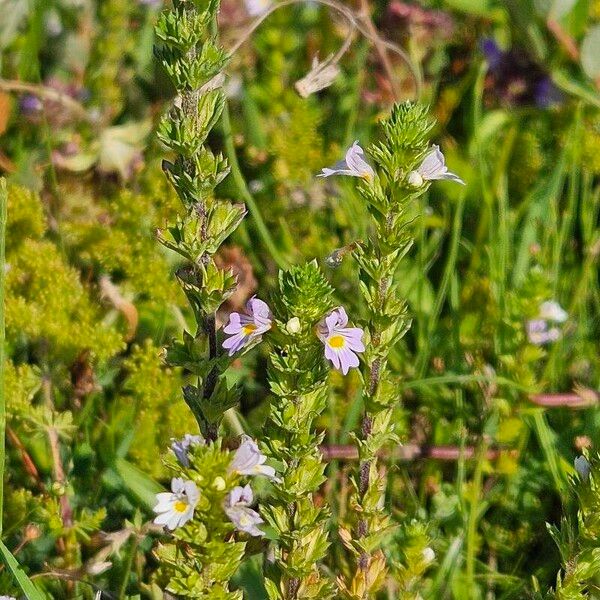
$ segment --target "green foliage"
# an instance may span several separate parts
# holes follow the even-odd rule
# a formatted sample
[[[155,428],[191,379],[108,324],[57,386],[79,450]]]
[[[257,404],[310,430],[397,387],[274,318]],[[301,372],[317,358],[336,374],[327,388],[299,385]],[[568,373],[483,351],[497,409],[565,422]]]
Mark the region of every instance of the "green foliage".
[[[131,37],[129,33],[129,21],[132,15],[131,4],[126,0],[108,0],[100,5],[98,17],[100,23],[94,45],[92,59],[92,67],[89,73],[89,82],[94,96],[94,100],[109,119],[121,113],[125,103],[125,99],[123,91],[125,82],[124,77],[125,73],[130,77],[124,67],[128,54],[134,50]]]

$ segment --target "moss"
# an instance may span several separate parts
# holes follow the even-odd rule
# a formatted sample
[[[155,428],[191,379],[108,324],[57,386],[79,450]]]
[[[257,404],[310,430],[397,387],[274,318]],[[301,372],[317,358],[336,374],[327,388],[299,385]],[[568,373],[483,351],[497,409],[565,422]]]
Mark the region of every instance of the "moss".
[[[159,457],[169,444],[172,437],[182,437],[184,433],[196,433],[197,425],[190,411],[181,397],[182,378],[179,371],[162,367],[160,363],[160,349],[148,340],[142,345],[136,346],[124,365],[129,374],[122,391],[122,395],[119,401],[134,402],[136,409],[136,429],[130,455],[138,467],[156,477],[163,475],[165,471]]]
[[[98,360],[106,360],[123,349],[122,335],[114,328],[104,323],[102,311],[93,301],[88,290],[82,283],[77,270],[68,265],[56,246],[49,241],[25,239],[17,252],[10,255],[8,260],[10,267],[7,274],[6,324],[8,340],[41,344],[48,357],[70,365],[82,349],[89,349]]]

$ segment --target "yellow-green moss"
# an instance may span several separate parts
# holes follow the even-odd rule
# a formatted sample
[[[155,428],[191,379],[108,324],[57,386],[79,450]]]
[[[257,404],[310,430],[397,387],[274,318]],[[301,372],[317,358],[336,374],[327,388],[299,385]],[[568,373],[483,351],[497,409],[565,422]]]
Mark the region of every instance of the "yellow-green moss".
[[[128,373],[123,396],[119,401],[136,403],[136,428],[134,440],[129,454],[141,469],[156,477],[164,474],[160,456],[166,449],[172,437],[181,437],[185,433],[197,433],[197,425],[189,409],[183,400],[181,394],[182,379],[179,371],[161,366],[160,349],[148,340],[144,345],[136,346],[124,365]]]

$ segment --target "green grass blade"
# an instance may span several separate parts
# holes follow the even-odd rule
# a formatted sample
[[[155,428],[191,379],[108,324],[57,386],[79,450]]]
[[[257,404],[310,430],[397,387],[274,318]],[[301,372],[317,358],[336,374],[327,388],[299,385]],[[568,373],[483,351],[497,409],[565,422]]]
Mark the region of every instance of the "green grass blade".
[[[150,511],[156,504],[156,494],[165,490],[144,472],[124,459],[118,458],[115,463],[115,469],[116,471],[132,494]]]
[[[5,242],[7,215],[7,203],[8,197],[6,181],[4,178],[0,178],[0,537],[2,533],[3,509],[3,490],[5,459],[5,433],[6,419],[5,400],[4,377],[4,364],[5,358],[4,354],[5,338],[4,304],[5,254]]]
[[[0,541],[0,553],[3,561],[13,576],[27,600],[45,600],[45,596],[36,588],[20,566],[15,558],[2,541]]]

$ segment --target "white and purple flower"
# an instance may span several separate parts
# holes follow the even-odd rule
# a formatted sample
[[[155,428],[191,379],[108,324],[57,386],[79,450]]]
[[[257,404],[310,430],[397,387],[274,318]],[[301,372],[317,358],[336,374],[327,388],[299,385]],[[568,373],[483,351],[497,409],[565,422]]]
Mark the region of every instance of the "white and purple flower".
[[[261,453],[255,441],[247,435],[243,435],[241,444],[236,451],[232,461],[229,467],[229,470],[245,475],[263,475],[272,479],[276,479],[275,470],[273,467],[264,464],[267,459],[265,455]]]
[[[540,306],[539,313],[539,318],[542,319],[558,323],[564,323],[568,318],[568,313],[562,308],[558,302],[551,300],[543,302]]]
[[[182,466],[186,468],[190,467],[189,454],[190,447],[202,445],[204,442],[203,437],[199,435],[185,434],[184,437],[178,440],[172,438],[171,449]]]
[[[228,495],[225,501],[225,512],[236,528],[251,535],[256,537],[263,536],[264,532],[260,530],[257,526],[265,522],[258,513],[249,507],[253,501],[253,493],[249,484],[243,487],[237,485]]]
[[[193,518],[194,511],[200,497],[200,493],[195,483],[189,480],[184,480],[181,478],[172,478],[171,487],[172,492],[165,492],[156,494],[157,504],[153,509],[157,516],[154,520],[154,524],[166,526],[171,531],[178,527],[182,526]]]
[[[244,347],[253,340],[258,339],[267,331],[272,327],[272,314],[267,304],[256,297],[252,297],[248,302],[246,306],[246,313],[231,312],[228,323],[224,328],[224,333],[230,336],[223,343],[223,348],[229,351],[229,356],[231,356]]]
[[[369,180],[374,178],[375,173],[372,167],[368,164],[364,158],[364,152],[356,140],[351,147],[347,150],[344,160],[340,161],[330,168],[323,168],[318,177],[328,177],[334,175],[340,175],[358,177]]]
[[[563,333],[558,325],[562,324],[568,319],[568,315],[560,305],[555,301],[545,301],[540,305],[539,314],[535,319],[530,319],[526,324],[527,335],[530,343],[536,345],[543,345],[559,340]]]
[[[408,176],[408,183],[414,187],[421,187],[425,181],[440,180],[448,180],[465,185],[465,182],[455,174],[448,171],[443,154],[437,145],[434,145],[431,151],[426,155],[421,164],[415,171],[411,171]]]
[[[247,13],[252,17],[257,17],[262,15],[269,11],[272,5],[271,0],[245,0],[244,4],[246,8]]]
[[[363,330],[355,327],[347,327],[348,321],[347,313],[343,307],[339,307],[334,310],[319,323],[317,331],[319,339],[322,341],[325,347],[325,358],[331,361],[334,367],[345,375],[347,374],[350,368],[359,367],[359,359],[356,353],[363,352],[365,347],[362,341]]]

